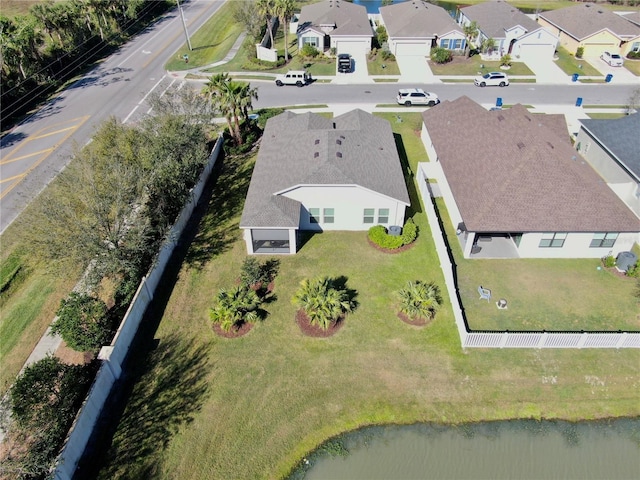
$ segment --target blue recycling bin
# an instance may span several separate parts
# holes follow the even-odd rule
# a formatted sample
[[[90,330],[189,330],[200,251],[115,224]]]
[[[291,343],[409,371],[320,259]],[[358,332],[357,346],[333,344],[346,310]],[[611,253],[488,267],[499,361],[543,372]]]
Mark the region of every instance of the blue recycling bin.
[[[607,74],[605,78],[605,82],[608,83],[610,83],[613,77],[613,75],[611,74]]]
[[[580,107],[582,105],[583,99],[582,97],[577,97],[575,105],[576,107]]]
[[[503,106],[503,102],[501,97],[497,97],[496,102],[496,107],[501,107]]]
[[[578,73],[574,73],[572,76],[572,82],[577,82],[579,75]]]

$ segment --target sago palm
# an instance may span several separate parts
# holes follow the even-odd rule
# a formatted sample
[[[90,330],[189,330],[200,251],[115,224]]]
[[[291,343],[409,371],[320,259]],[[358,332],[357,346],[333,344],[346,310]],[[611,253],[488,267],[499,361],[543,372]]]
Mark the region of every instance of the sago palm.
[[[221,289],[216,298],[216,303],[209,311],[209,316],[213,323],[217,323],[224,331],[228,331],[234,326],[238,326],[245,322],[254,323],[258,318],[257,310],[260,303],[258,296],[253,290],[240,286],[231,290]]]
[[[438,286],[432,283],[425,283],[417,281],[415,282],[410,282],[402,289],[398,293],[400,300],[400,310],[412,319],[423,318],[430,320],[434,318],[437,310],[442,301]]]

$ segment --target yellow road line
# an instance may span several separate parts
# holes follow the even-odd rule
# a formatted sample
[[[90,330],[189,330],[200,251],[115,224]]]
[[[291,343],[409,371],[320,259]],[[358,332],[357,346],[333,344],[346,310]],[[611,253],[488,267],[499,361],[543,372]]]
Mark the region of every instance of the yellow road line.
[[[30,140],[35,140],[43,138],[60,133],[64,132],[65,131],[77,129],[76,125],[62,129],[58,130],[52,132],[37,136],[30,137]]]
[[[54,150],[56,146],[46,149],[42,150],[28,154],[6,160],[0,161],[0,165],[3,165],[31,157],[45,153],[49,153]]]
[[[24,173],[16,175],[15,176],[0,180],[0,184],[9,181],[15,180],[15,179],[23,177],[26,174]]]

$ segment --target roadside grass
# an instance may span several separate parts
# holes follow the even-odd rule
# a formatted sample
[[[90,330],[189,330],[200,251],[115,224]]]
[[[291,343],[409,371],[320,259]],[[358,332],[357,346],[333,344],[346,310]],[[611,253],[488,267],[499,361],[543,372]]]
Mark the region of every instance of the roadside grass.
[[[624,67],[636,76],[640,76],[640,60],[626,60],[625,58],[624,63]]]
[[[136,382],[98,479],[157,477],[190,479],[213,478],[284,478],[305,455],[331,436],[366,425],[426,422],[450,423],[517,418],[562,418],[571,420],[640,415],[637,393],[629,386],[640,381],[640,354],[632,349],[615,350],[461,349],[448,301],[430,324],[422,329],[406,325],[398,319],[395,292],[409,280],[434,280],[445,292],[440,267],[422,206],[417,199],[411,170],[406,170],[414,217],[421,231],[414,247],[400,254],[388,255],[368,247],[365,232],[328,232],[310,236],[297,255],[279,257],[281,264],[274,291],[276,300],[264,306],[270,314],[244,337],[231,340],[219,338],[212,331],[206,314],[218,289],[235,285],[246,250],[238,224],[254,158],[226,159],[207,210],[165,305],[158,313],[157,345],[147,357],[136,358]],[[320,340],[303,336],[294,321],[296,307],[290,301],[301,280],[321,275],[346,276],[348,287],[357,290],[358,307],[334,336]],[[380,115],[390,120],[404,165],[413,168],[427,158],[419,138],[420,114],[407,112],[398,123],[395,114]],[[604,382],[594,387],[593,377]]]
[[[558,47],[557,51],[558,59],[555,61],[556,65],[569,75],[578,74],[581,76],[602,76],[602,73],[585,60],[575,58],[575,56],[571,54],[563,47]]]
[[[396,83],[400,80],[396,78],[395,79],[385,78],[384,78],[373,78],[373,81],[376,83]]]
[[[438,64],[429,60],[429,65],[434,75],[454,76],[457,75],[475,75],[482,74],[494,71],[500,71],[500,61],[483,61],[478,54],[469,58],[462,56],[454,56],[452,61],[445,64]],[[513,62],[511,68],[505,71],[510,77],[513,75],[535,75],[523,62]]]
[[[606,113],[602,112],[604,113],[587,113],[588,117],[594,119],[615,119],[620,118],[626,116],[626,114],[624,113]]]
[[[376,54],[371,60],[368,56],[367,66],[369,75],[400,75],[400,71],[397,62],[394,60],[391,61],[382,59],[380,54]],[[392,80],[397,82],[397,79]]]
[[[234,20],[232,10],[232,2],[226,2],[215,14],[215,28],[211,28],[210,21],[192,35],[191,44],[194,49],[190,51],[185,43],[168,62],[165,67],[168,71],[178,71],[187,70],[198,66],[202,66],[222,60],[226,55],[245,28]],[[188,65],[183,59],[183,55],[189,55]]]

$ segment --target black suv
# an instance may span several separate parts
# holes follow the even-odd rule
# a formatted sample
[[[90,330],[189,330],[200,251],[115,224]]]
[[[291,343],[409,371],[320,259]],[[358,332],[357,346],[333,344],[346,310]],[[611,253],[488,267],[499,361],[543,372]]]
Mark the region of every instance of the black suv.
[[[352,60],[350,54],[338,54],[337,60],[338,66],[338,73],[350,73],[352,69]]]

